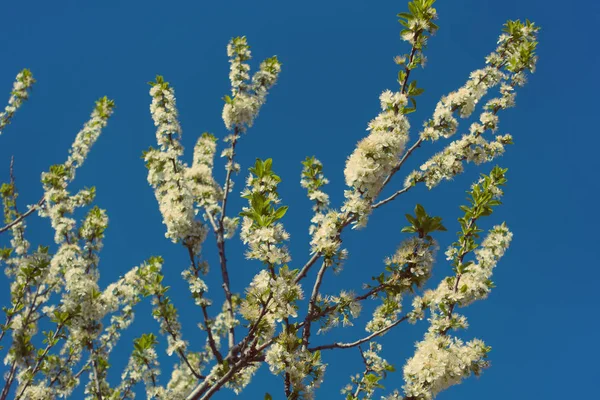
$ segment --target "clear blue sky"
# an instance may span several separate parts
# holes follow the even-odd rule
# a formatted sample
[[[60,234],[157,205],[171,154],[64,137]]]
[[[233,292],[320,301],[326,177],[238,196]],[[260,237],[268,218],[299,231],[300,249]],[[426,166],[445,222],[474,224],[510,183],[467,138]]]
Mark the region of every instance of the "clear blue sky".
[[[125,1],[107,0],[99,2],[63,1],[12,1],[1,5],[0,40],[0,100],[6,101],[15,74],[23,67],[30,68],[38,81],[30,98],[0,139],[0,180],[7,181],[10,155],[14,155],[22,208],[41,197],[40,172],[65,160],[70,143],[91,111],[96,98],[106,95],[116,101],[116,112],[78,175],[73,188],[96,185],[96,204],[108,211],[110,222],[100,266],[104,286],[151,255],[162,255],[174,303],[180,307],[185,338],[192,342],[201,335],[196,327],[201,315],[191,303],[179,272],[187,266],[185,249],[167,242],[154,194],[148,185],[140,152],[155,143],[147,81],[160,73],[175,86],[188,156],[198,135],[207,130],[222,138],[226,134],[221,120],[222,98],[229,90],[226,44],[231,36],[246,35],[253,48],[254,63],[276,53],[283,63],[283,72],[256,124],[239,145],[239,160],[244,171],[256,157],[273,157],[275,170],[284,178],[279,195],[290,208],[284,222],[291,235],[292,267],[299,267],[308,257],[308,222],[311,206],[299,184],[300,162],[307,154],[319,157],[331,182],[328,191],[337,207],[342,199],[344,162],[378,110],[378,93],[387,88],[394,89],[397,70],[391,57],[408,50],[400,39],[396,14],[406,9],[406,1],[332,1],[274,2]],[[441,95],[458,88],[493,48],[505,19],[529,18],[541,26],[538,70],[517,96],[517,108],[501,113],[500,132],[513,134],[516,143],[498,163],[509,168],[509,182],[504,202],[485,227],[506,220],[516,240],[496,271],[496,288],[489,299],[465,309],[471,325],[464,337],[480,337],[493,347],[492,366],[480,379],[473,379],[440,395],[439,399],[588,399],[595,396],[598,374],[598,284],[600,277],[598,249],[598,173],[597,74],[599,66],[596,25],[600,22],[600,5],[591,1],[565,3],[553,0],[457,1],[442,0],[437,3],[440,29],[427,50],[428,65],[415,76],[426,91],[419,103],[419,111],[412,115],[412,138]],[[423,186],[373,214],[366,230],[347,232],[343,240],[352,255],[340,276],[328,275],[323,291],[331,294],[368,280],[402,240],[403,215],[421,201],[430,213],[443,216],[449,231],[438,236],[442,250],[455,238],[459,204],[464,203],[464,192],[479,172],[489,172],[489,163],[480,169],[470,165],[467,173],[429,192]],[[351,373],[362,370],[357,349],[324,354],[329,366],[319,399],[336,398]],[[382,340],[388,359],[400,369],[426,328],[426,324],[398,328]],[[143,305],[133,324],[112,356],[114,385],[130,352],[133,337],[159,328]],[[241,292],[260,264],[244,261],[238,235],[229,247],[234,291]],[[241,399],[260,399],[267,387],[277,400],[283,398],[282,383],[263,368],[253,386],[241,394]],[[29,238],[35,243],[50,244],[51,236],[48,220],[29,220]],[[419,150],[409,166],[416,167],[439,147],[428,145]],[[361,319],[354,330],[332,332],[338,340],[362,337]],[[435,268],[434,282],[451,271],[441,256]],[[387,378],[386,386],[391,389],[402,386],[400,370]],[[207,260],[217,267],[212,237],[205,245]],[[0,277],[0,303],[8,300],[8,281]],[[213,297],[221,298],[217,280],[209,277]],[[239,210],[243,201],[234,195],[230,211]],[[214,398],[227,400],[235,395],[225,389]],[[215,171],[221,180],[224,166],[220,161]],[[239,190],[245,172],[237,180]],[[401,186],[400,176],[392,186]]]

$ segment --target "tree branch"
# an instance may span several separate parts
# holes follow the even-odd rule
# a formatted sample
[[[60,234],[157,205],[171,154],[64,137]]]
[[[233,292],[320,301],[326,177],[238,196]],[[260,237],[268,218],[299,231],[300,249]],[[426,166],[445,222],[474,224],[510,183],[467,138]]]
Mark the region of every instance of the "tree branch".
[[[404,316],[388,326],[377,331],[363,338],[353,342],[347,343],[343,343],[339,342],[326,345],[317,346],[307,349],[312,352],[321,350],[338,349],[343,349],[352,348],[358,346],[362,344],[370,341],[376,337],[380,336],[404,321],[408,319],[408,317]]]
[[[319,291],[325,272],[327,268],[327,264],[324,262],[318,272],[312,292],[311,297],[309,302],[307,315],[305,319],[305,324],[303,330],[303,339],[302,337],[303,346],[306,348],[308,345],[311,333],[311,318],[314,312]]]
[[[223,359],[222,355],[217,348],[216,344],[210,324],[210,319],[208,313],[207,305],[203,302],[201,306],[204,321],[204,325],[207,332],[207,335],[209,346],[213,354],[219,363],[222,363]],[[188,254],[194,270],[194,273],[198,279],[198,268],[195,260],[193,251],[191,246],[186,246],[188,250]]]
[[[231,177],[233,168],[235,153],[235,149],[239,135],[239,128],[235,127],[231,145],[231,155],[228,160],[229,164],[227,171],[220,217],[218,220],[217,241],[223,284],[223,289],[225,294],[227,305],[227,310],[232,324],[235,319],[234,314],[232,296],[230,289],[230,283],[227,264],[224,235],[224,221],[226,213],[227,202],[231,186]],[[233,325],[229,327],[228,340],[229,349],[231,350],[235,345],[235,330]]]

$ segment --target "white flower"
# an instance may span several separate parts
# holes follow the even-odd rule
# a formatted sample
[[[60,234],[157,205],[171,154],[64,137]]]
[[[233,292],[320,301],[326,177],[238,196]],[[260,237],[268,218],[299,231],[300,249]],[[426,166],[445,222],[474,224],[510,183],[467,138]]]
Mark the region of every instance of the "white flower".
[[[17,109],[20,108],[24,101],[28,99],[29,94],[28,90],[32,87],[35,82],[30,71],[25,69],[17,74],[15,82],[13,84],[13,88],[8,103],[3,112],[0,112],[0,135],[2,134],[3,130],[10,122]]]
[[[427,400],[431,400],[440,392],[451,386],[459,383],[472,373],[478,374],[484,368],[488,366],[486,356],[489,350],[482,341],[475,339],[465,344],[459,339],[427,332],[423,341],[417,343],[417,349],[414,356],[408,360],[403,370],[405,384],[403,388],[406,396]]]

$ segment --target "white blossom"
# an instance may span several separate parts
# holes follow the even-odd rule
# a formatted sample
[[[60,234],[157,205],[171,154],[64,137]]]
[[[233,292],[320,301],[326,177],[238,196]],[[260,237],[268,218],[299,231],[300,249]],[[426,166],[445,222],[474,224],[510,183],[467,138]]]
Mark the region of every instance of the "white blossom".
[[[24,69],[17,74],[8,103],[3,112],[0,112],[0,135],[1,135],[5,127],[9,124],[17,109],[20,108],[24,101],[28,99],[29,95],[29,91],[35,82],[35,80],[28,69]]]
[[[417,399],[428,400],[432,399],[440,392],[451,386],[459,383],[473,373],[477,374],[489,365],[486,359],[489,348],[481,341],[477,339],[464,343],[459,339],[448,336],[444,336],[431,333],[427,333],[423,341],[417,343],[417,349],[414,356],[408,360],[403,369],[405,383],[404,387],[405,395]]]

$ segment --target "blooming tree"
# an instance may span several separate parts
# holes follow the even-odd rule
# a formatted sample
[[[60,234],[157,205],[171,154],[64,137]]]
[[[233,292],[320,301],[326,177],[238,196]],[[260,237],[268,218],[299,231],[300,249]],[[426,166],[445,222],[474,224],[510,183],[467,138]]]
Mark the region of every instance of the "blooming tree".
[[[409,114],[416,110],[416,99],[423,91],[412,78],[415,70],[425,65],[426,44],[437,30],[434,0],[413,0],[407,12],[399,14],[402,38],[410,47],[408,53],[394,58],[399,68],[397,88],[380,94],[381,112],[368,124],[367,133],[348,157],[344,171],[346,187],[343,204],[336,208],[330,204],[323,164],[313,156],[304,159],[300,183],[314,204],[310,230],[310,256],[303,265],[292,261],[286,243],[290,240],[284,224],[287,208],[278,193],[279,177],[271,159],[259,160],[250,169],[241,195],[248,203],[241,211],[227,209],[240,166],[235,160],[238,143],[249,132],[282,68],[276,56],[262,61],[257,71],[251,74],[251,52],[246,37],[234,37],[227,46],[230,68],[231,93],[225,97],[222,116],[228,135],[223,138],[221,157],[225,158],[226,180],[220,183],[212,176],[219,139],[208,132],[198,138],[190,166],[181,160],[184,154],[174,88],[159,75],[151,85],[151,115],[156,127],[156,145],[143,155],[165,228],[165,236],[189,254],[189,267],[182,272],[202,322],[201,351],[193,351],[182,334],[178,311],[169,299],[169,288],[163,284],[162,257],[153,256],[107,287],[99,287],[99,255],[108,221],[105,211],[94,205],[94,187],[71,193],[70,185],[113,112],[114,102],[104,97],[97,101],[91,116],[76,137],[64,163],[51,166],[41,177],[44,193],[38,203],[21,212],[17,204],[18,193],[11,165],[10,181],[1,187],[6,225],[0,230],[9,245],[0,251],[0,258],[12,283],[4,322],[0,327],[6,369],[0,400],[67,398],[84,382],[87,399],[134,399],[137,384],[144,384],[148,399],[208,399],[224,387],[240,394],[263,364],[282,379],[282,391],[287,399],[312,399],[323,380],[330,352],[353,348],[360,352],[364,363],[341,391],[346,399],[431,399],[443,390],[488,367],[489,346],[479,339],[463,340],[456,335],[469,324],[460,309],[485,298],[493,287],[492,272],[511,242],[512,234],[504,223],[484,232],[479,223],[493,212],[503,194],[507,170],[496,166],[470,186],[467,205],[460,206],[460,232],[445,253],[454,273],[438,282],[430,282],[437,249],[436,233],[446,230],[440,217],[430,215],[419,203],[406,216],[405,238],[369,283],[333,294],[322,293],[322,283],[349,258],[341,238],[346,228],[365,229],[371,213],[422,183],[429,190],[461,173],[469,163],[478,165],[496,160],[513,141],[509,134],[497,134],[500,112],[515,105],[515,91],[526,83],[526,75],[534,70],[537,28],[530,22],[508,21],[483,67],[471,73],[463,86],[443,97],[410,144]],[[136,303],[149,300],[174,364],[169,382],[159,381],[160,367],[155,347],[160,338],[151,332],[135,339],[130,357],[118,383],[107,381],[110,354],[122,333],[133,322]],[[397,378],[384,380],[394,367],[384,359],[378,338],[405,322],[414,324],[424,320],[428,330],[402,368],[403,384]],[[263,265],[242,294],[232,292],[227,253],[237,230],[247,258]],[[366,300],[379,304],[355,341],[315,345],[311,339],[337,325],[352,326]],[[29,70],[18,73],[8,105],[0,115],[0,134],[27,99],[34,80]],[[442,139],[447,145],[412,172],[386,198],[381,195],[414,152]],[[216,238],[223,295],[209,293],[204,278],[208,271],[201,246],[209,234]],[[26,218],[33,214],[48,219],[55,233],[53,244],[32,247],[26,236]],[[479,108],[480,114],[458,138],[459,120],[471,117]],[[80,222],[73,216],[78,207],[88,211]],[[39,325],[51,328],[39,333]],[[214,295],[224,303],[213,303]]]

